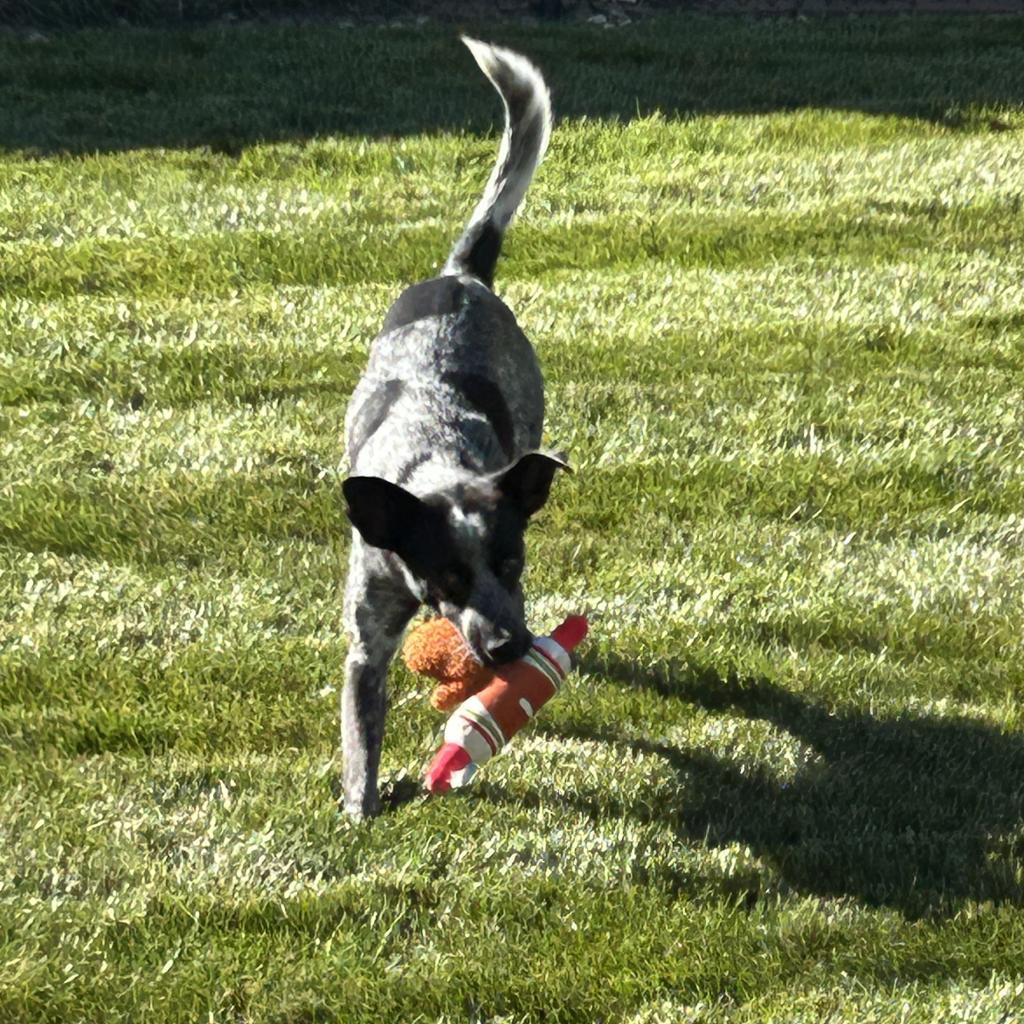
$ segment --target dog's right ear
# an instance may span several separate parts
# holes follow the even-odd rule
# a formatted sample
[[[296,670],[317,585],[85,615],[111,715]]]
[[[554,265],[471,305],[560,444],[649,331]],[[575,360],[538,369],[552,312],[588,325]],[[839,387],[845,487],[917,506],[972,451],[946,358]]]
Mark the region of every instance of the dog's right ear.
[[[560,469],[572,473],[565,456],[561,453],[534,451],[525,454],[499,475],[497,485],[499,492],[511,501],[528,517],[536,513],[547,501],[555,472]]]
[[[349,519],[365,541],[372,546],[401,553],[426,515],[428,509],[421,500],[399,486],[381,478],[355,475],[345,480],[342,486]]]

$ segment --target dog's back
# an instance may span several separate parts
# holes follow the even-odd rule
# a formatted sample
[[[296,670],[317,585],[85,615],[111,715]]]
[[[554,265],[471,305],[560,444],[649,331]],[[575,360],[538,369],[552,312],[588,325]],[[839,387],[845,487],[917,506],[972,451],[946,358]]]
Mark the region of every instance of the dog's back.
[[[389,315],[389,324],[374,344],[368,370],[354,394],[347,418],[347,444],[353,472],[376,475],[400,484],[416,493],[445,485],[452,471],[482,473],[496,470],[540,444],[544,408],[542,378],[532,347],[520,330],[510,310],[482,282],[464,275],[426,282],[434,312],[404,320],[403,297]]]
[[[541,372],[532,348],[506,305],[490,290],[504,233],[521,201],[549,140],[551,117],[548,93],[540,74],[526,59],[512,52],[466,38],[467,46],[502,98],[507,120],[496,164],[483,195],[439,276],[408,288],[391,307],[373,347],[366,372],[353,395],[346,419],[346,443],[352,471],[400,483],[414,492],[435,488],[451,471],[489,472],[509,463],[540,444],[544,408]]]

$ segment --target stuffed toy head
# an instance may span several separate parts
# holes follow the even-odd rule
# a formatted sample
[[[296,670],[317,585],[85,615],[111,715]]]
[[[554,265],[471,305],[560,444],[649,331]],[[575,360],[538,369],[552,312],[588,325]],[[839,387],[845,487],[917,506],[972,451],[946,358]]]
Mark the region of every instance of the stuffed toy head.
[[[438,680],[430,700],[432,705],[438,711],[450,711],[484,687],[493,677],[493,672],[475,658],[456,627],[446,618],[438,617],[425,620],[413,628],[406,637],[403,647],[403,658],[410,671]]]

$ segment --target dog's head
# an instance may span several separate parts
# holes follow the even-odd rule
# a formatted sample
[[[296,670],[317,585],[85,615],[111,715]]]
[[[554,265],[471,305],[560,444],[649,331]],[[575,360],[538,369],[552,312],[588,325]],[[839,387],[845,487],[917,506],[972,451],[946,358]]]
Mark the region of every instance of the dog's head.
[[[560,457],[533,451],[498,473],[473,478],[419,498],[400,486],[376,477],[353,476],[342,484],[349,518],[365,542],[393,553],[401,563],[408,584],[417,598],[456,624],[472,650],[483,663],[493,667],[520,658],[530,646],[531,635],[525,623],[519,582],[524,566],[524,534],[529,518],[546,503],[555,471],[569,468]]]

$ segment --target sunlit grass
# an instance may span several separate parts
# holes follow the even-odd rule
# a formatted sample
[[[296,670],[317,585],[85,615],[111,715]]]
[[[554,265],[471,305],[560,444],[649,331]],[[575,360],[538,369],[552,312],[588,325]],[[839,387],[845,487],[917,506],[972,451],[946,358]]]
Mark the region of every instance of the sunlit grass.
[[[1024,1014],[1024,826],[1022,684],[1024,577],[1022,54],[1009,21],[793,23],[650,21],[627,35],[580,29],[508,31],[550,71],[563,120],[499,268],[498,287],[537,346],[548,382],[548,441],[569,451],[574,466],[529,534],[528,609],[538,630],[583,607],[594,631],[574,680],[464,798],[406,799],[436,739],[426,685],[396,665],[384,762],[388,812],[361,826],[338,815],[337,700],[344,654],[339,600],[348,535],[339,500],[344,406],[386,307],[402,284],[435,271],[486,178],[496,143],[486,127],[494,100],[469,66],[445,78],[458,47],[445,33],[257,29],[69,35],[36,47],[31,64],[9,39],[0,111],[0,601],[0,1021],[410,1021],[1005,1022]]]

